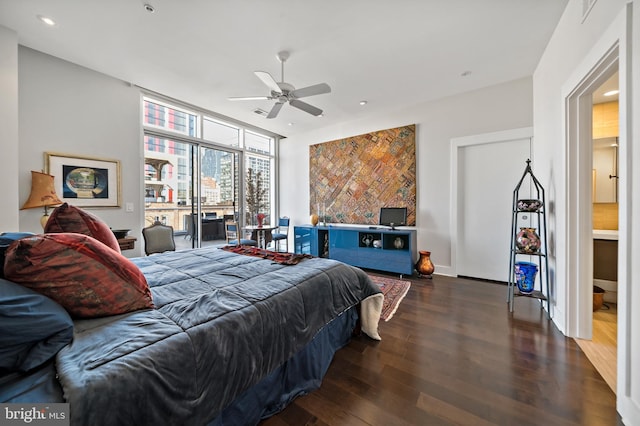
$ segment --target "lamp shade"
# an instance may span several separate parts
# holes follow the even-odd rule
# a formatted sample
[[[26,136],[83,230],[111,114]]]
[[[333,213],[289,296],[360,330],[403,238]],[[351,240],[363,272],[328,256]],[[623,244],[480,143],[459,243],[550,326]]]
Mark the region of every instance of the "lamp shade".
[[[59,205],[63,203],[56,194],[54,186],[54,176],[40,172],[31,171],[32,176],[31,191],[28,199],[20,210],[42,207]]]

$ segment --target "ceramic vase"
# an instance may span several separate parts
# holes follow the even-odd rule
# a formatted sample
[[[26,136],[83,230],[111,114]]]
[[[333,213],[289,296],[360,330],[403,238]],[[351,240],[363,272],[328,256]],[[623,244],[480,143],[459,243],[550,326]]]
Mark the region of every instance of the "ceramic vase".
[[[394,240],[393,244],[396,249],[402,249],[404,246],[404,240],[400,237],[396,237]]]
[[[526,294],[530,293],[534,291],[536,275],[538,271],[538,267],[536,263],[520,261],[516,262],[514,267],[515,273],[516,283],[519,291]]]
[[[261,214],[257,214],[256,218],[257,220],[258,227],[262,227],[263,226],[263,222],[265,217],[264,214],[259,213]]]
[[[429,276],[433,274],[435,268],[430,258],[431,251],[419,251],[420,256],[418,260],[415,265],[416,271],[421,275],[425,275]]]
[[[310,217],[310,222],[312,225],[313,226],[317,226],[318,222],[319,222],[319,218],[317,214],[312,214]]]
[[[537,253],[540,249],[541,244],[540,237],[536,234],[536,228],[522,227],[518,233],[517,232],[515,243],[517,248],[520,252],[527,253]]]

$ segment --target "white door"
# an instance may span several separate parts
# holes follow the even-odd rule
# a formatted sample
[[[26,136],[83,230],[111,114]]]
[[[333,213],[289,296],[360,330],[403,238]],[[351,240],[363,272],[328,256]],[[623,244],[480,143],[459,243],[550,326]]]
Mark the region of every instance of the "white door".
[[[466,140],[467,144],[458,147],[458,159],[457,248],[456,265],[457,275],[504,282],[508,281],[510,259],[513,191],[525,171],[526,161],[531,156],[531,144],[529,136],[504,140],[502,134],[495,134],[496,140],[487,140],[479,135],[478,143],[473,143],[473,138]],[[535,175],[535,164],[531,163],[532,168]]]

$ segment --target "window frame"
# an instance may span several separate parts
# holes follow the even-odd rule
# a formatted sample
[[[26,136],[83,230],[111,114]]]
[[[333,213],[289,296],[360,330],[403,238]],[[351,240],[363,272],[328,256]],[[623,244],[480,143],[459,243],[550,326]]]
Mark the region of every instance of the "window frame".
[[[201,147],[231,152],[237,154],[242,172],[238,177],[238,199],[240,204],[238,212],[240,218],[245,217],[247,211],[245,190],[246,186],[246,172],[250,156],[268,159],[270,164],[269,189],[270,210],[269,214],[273,221],[277,221],[279,200],[277,187],[279,178],[278,158],[279,144],[282,136],[248,124],[222,116],[214,112],[210,111],[154,93],[143,91],[140,99],[142,134],[142,153],[144,158],[146,154],[144,143],[146,136],[172,140],[194,145],[199,152]],[[145,108],[145,102],[161,105],[168,109],[173,109],[196,117],[195,135],[190,135],[180,131],[172,131],[161,125],[146,123]],[[205,121],[208,121],[233,128],[238,129],[238,147],[203,138]],[[269,153],[248,149],[246,142],[247,133],[269,139]],[[196,206],[198,214],[202,211],[199,199]],[[191,177],[200,185],[200,176]],[[198,157],[197,169],[198,174],[200,169],[200,160]]]

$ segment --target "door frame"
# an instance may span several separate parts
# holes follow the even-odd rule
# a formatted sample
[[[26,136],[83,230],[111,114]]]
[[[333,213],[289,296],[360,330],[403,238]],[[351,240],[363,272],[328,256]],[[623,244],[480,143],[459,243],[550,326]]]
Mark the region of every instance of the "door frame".
[[[592,309],[593,287],[584,283],[593,283],[593,209],[592,188],[593,150],[592,128],[593,108],[592,96],[594,91],[604,83],[619,67],[619,46],[616,42],[586,74],[565,99],[567,147],[566,156],[567,202],[567,263],[566,334],[573,337],[592,339]],[[618,184],[620,196],[624,191],[624,177],[621,170]],[[619,137],[619,152],[626,151],[623,139]],[[619,239],[623,235],[619,229]],[[619,196],[619,205],[622,200]]]
[[[533,127],[526,127],[514,129],[455,138],[451,139],[451,157],[450,220],[451,248],[451,269],[450,274],[456,276],[458,267],[458,248],[460,244],[459,226],[460,216],[458,209],[460,193],[458,189],[459,185],[459,153],[461,149],[469,146],[487,144],[507,142],[511,140],[526,139],[532,140],[533,136]],[[532,151],[534,144],[530,143]]]

